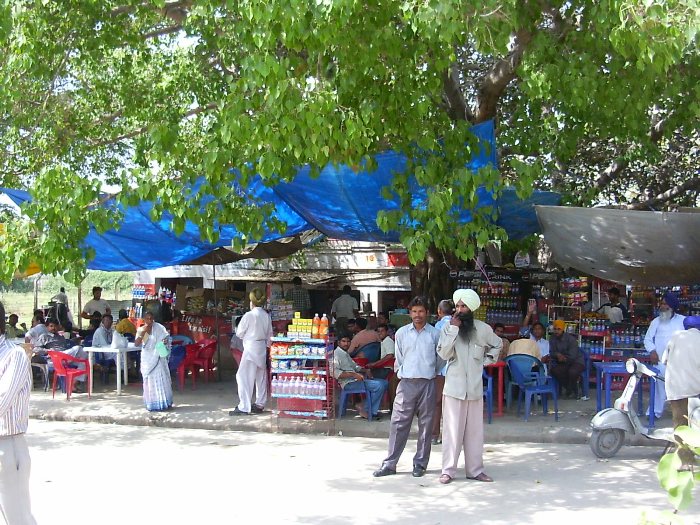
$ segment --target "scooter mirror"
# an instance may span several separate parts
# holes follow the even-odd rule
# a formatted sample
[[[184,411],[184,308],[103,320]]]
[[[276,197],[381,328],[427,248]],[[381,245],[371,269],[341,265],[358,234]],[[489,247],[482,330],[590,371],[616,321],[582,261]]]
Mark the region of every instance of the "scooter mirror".
[[[636,359],[628,359],[625,364],[625,367],[628,373],[633,374],[636,372],[637,367],[637,363]]]

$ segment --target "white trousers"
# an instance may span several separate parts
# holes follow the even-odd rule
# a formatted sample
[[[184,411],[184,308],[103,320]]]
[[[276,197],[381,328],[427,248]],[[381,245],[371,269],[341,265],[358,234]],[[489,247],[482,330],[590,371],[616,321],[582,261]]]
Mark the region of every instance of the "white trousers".
[[[259,366],[252,360],[246,359],[245,352],[236,374],[236,378],[238,389],[239,401],[238,410],[245,412],[250,412],[253,395],[253,390],[255,387],[256,397],[255,404],[261,408],[265,406],[267,399],[267,372],[265,366]]]
[[[665,405],[666,399],[665,383],[662,381],[656,381],[655,388],[654,407],[655,417],[658,418],[662,417]],[[658,362],[654,367],[658,369],[661,375],[665,377],[666,365]],[[649,415],[649,407],[647,407],[646,414],[647,418]]]
[[[0,524],[9,525],[36,525],[36,520],[32,517],[29,490],[29,481],[31,462],[28,448],[24,434],[0,437],[0,520]]]
[[[443,394],[443,403],[442,412],[443,416],[442,445],[443,452],[442,457],[442,474],[446,474],[453,478],[456,477],[458,462],[461,453],[464,449],[466,477],[476,477],[483,472],[483,450],[484,438],[483,415],[483,398],[475,401],[460,400]]]

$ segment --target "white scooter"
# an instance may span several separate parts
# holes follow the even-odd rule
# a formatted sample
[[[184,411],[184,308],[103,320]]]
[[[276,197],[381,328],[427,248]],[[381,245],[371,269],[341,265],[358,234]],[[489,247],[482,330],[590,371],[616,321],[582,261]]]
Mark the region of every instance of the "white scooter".
[[[627,360],[625,365],[626,369],[631,375],[620,398],[615,401],[614,408],[606,408],[597,413],[591,421],[592,433],[590,439],[590,447],[594,454],[601,458],[611,458],[617,453],[624,443],[626,432],[631,435],[640,434],[647,438],[666,441],[668,448],[675,444],[673,428],[663,428],[650,430],[642,425],[634,409],[632,399],[639,382],[643,376],[653,377],[660,381],[664,379],[636,359],[632,358]],[[694,406],[689,399],[689,413],[693,413]]]

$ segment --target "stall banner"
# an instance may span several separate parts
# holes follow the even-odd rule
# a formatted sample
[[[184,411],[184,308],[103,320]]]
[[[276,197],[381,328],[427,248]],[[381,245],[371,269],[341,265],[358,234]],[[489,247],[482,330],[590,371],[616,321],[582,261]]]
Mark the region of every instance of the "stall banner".
[[[188,336],[196,342],[216,336],[216,322],[217,318],[215,316],[203,315],[184,314],[181,320],[173,323],[177,335],[183,335]],[[223,318],[218,318],[220,339],[228,338],[231,331],[231,326],[230,321]]]

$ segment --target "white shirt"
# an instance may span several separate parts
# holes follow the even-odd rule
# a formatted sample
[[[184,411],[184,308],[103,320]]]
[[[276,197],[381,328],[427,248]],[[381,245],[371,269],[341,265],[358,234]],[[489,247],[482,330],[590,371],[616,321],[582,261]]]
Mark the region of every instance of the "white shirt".
[[[541,355],[540,359],[548,355],[549,355],[549,341],[547,340],[543,337],[542,338],[538,340],[532,335],[530,335],[530,339],[536,342],[540,350],[540,355]]]
[[[40,336],[49,333],[46,325],[42,323],[43,324],[38,324],[33,327],[26,333],[26,337],[29,338],[29,342],[36,347],[36,343]]]
[[[110,347],[113,337],[114,329],[107,330],[102,324],[95,332],[93,335],[92,344],[93,347]]]
[[[109,310],[111,311],[109,304],[106,300],[102,299],[92,299],[84,305],[82,312],[91,315],[98,310],[103,316]]]
[[[264,367],[266,358],[266,349],[270,346],[273,333],[270,315],[261,307],[254,307],[252,310],[244,314],[236,328],[236,334],[243,342],[243,353],[242,360],[253,360],[258,367]]]
[[[673,400],[683,399],[700,395],[700,332],[697,328],[675,333],[671,338],[664,353],[666,365],[665,378],[666,399]]]
[[[331,312],[336,318],[346,318],[350,319],[355,317],[355,311],[359,310],[358,303],[355,298],[348,294],[343,294],[334,301],[332,305]]]
[[[381,343],[381,352],[380,359],[384,358],[388,355],[395,355],[395,342],[391,337],[387,336]]]
[[[664,361],[662,355],[666,348],[671,338],[676,332],[684,330],[683,322],[685,316],[678,314],[674,314],[669,321],[661,321],[660,316],[653,319],[646,333],[644,341],[644,345],[647,352],[656,351],[660,358]]]
[[[67,305],[68,303],[68,299],[67,294],[63,293],[64,292],[60,292],[51,298],[52,302],[53,301]]]
[[[28,425],[29,396],[32,385],[31,365],[23,349],[13,344],[6,339],[5,335],[1,333],[0,338],[0,436],[10,436],[25,433]]]

